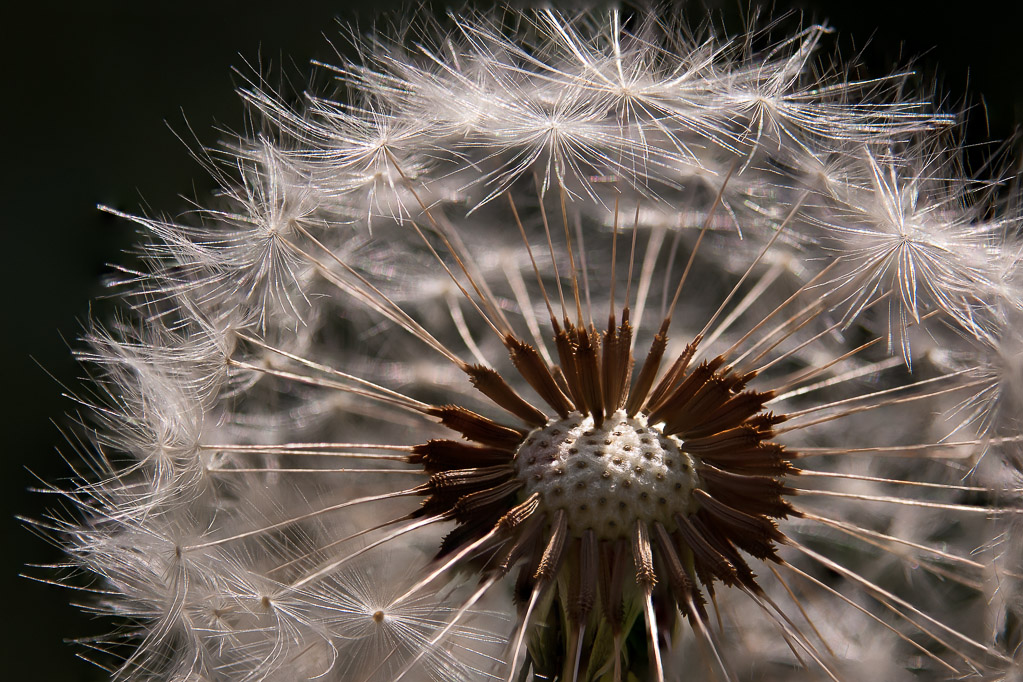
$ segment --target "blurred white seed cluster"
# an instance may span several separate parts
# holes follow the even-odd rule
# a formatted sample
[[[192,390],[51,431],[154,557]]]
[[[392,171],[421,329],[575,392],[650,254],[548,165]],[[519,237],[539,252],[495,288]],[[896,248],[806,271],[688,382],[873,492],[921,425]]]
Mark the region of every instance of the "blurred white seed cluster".
[[[299,680],[666,679],[1016,679],[1020,672],[1020,508],[1023,298],[1018,194],[1000,179],[965,175],[953,117],[911,94],[903,73],[865,78],[819,54],[831,28],[813,25],[780,36],[779,24],[733,36],[716,34],[699,14],[506,12],[422,19],[405,30],[352,39],[359,57],[330,67],[337,89],[290,101],[256,79],[239,91],[251,108],[252,132],[199,155],[222,189],[180,220],[126,215],[143,229],[141,270],[124,273],[124,315],[91,331],[81,358],[91,380],[75,397],[83,407],[72,483],[59,492],[76,509],[36,523],[67,550],[69,572],[89,576],[87,608],[116,617],[114,633],[86,642],[118,680]],[[663,322],[669,323],[665,368],[696,338],[707,359],[720,355],[771,395],[766,408],[785,420],[772,433],[794,467],[775,481],[797,513],[777,516],[779,561],[750,561],[761,587],[705,589],[708,621],[685,612],[627,631],[612,651],[549,673],[544,638],[557,620],[557,596],[528,609],[481,543],[443,546],[445,534],[472,524],[420,513],[430,476],[412,449],[434,438],[460,439],[429,410],[454,404],[498,421],[512,421],[465,377],[469,364],[494,368],[525,398],[552,415],[508,357],[509,334],[534,348],[562,387],[555,327],[563,318],[591,330],[628,308],[638,367]],[[693,582],[715,585],[683,547]]]

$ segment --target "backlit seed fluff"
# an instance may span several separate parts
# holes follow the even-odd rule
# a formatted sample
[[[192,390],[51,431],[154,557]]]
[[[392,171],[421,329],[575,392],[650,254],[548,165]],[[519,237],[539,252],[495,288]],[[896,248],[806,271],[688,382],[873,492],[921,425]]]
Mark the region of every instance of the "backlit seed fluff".
[[[729,37],[687,25],[701,16],[611,12],[505,11],[414,23],[400,35],[354,39],[358,59],[330,66],[338,87],[290,100],[255,78],[241,88],[254,129],[202,154],[222,189],[182,219],[119,214],[141,226],[143,268],[124,271],[122,316],[87,333],[80,356],[89,373],[72,481],[58,491],[76,510],[33,523],[62,546],[95,593],[85,606],[116,621],[114,634],[87,642],[114,679],[210,682],[245,680],[544,680],[551,681],[1016,679],[1021,673],[1021,429],[1023,288],[1018,190],[1003,178],[967,178],[954,137],[957,118],[912,95],[905,74],[859,78],[820,57],[829,26],[798,27],[784,40],[763,30]]]

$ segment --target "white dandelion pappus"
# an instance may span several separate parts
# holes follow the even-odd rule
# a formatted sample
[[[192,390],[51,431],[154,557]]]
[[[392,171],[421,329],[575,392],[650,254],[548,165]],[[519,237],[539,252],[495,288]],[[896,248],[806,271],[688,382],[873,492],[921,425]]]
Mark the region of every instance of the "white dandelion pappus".
[[[131,624],[92,646],[126,654],[113,677],[158,680],[415,680],[844,679],[997,678],[1017,671],[1019,547],[1005,539],[1020,519],[1018,473],[1008,466],[1023,435],[996,402],[1008,378],[995,358],[1019,298],[1000,252],[1018,252],[1017,217],[1003,205],[979,206],[948,162],[935,171],[919,155],[950,123],[923,103],[899,99],[903,76],[858,81],[812,66],[826,27],[812,26],[777,44],[759,32],[733,41],[674,29],[652,15],[523,13],[453,16],[448,25],[362,45],[360,62],[335,67],[346,100],[317,94],[295,107],[254,82],[243,90],[264,132],[206,156],[224,191],[188,223],[133,217],[148,232],[147,269],[126,278],[132,313],[111,332],[96,331],[82,361],[96,368],[95,392],[78,397],[94,414],[75,487],[61,491],[79,512],[37,524],[66,548],[72,565],[97,577],[95,608]]]

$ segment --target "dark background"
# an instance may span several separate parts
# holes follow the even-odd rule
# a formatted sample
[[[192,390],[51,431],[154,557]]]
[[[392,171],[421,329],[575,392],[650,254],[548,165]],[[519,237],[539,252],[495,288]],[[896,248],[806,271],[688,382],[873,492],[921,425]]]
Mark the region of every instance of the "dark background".
[[[68,352],[88,315],[108,320],[112,304],[102,299],[101,280],[133,240],[133,226],[95,210],[100,202],[132,213],[146,207],[172,215],[187,208],[183,196],[203,196],[212,186],[170,129],[188,136],[187,120],[202,143],[215,144],[218,124],[238,131],[244,124],[243,108],[231,89],[240,81],[230,68],[259,63],[303,83],[310,58],[331,62],[336,17],[368,27],[375,11],[401,6],[393,1],[244,3],[210,1],[204,4],[143,2],[41,3],[20,14],[0,13],[0,143],[3,153],[0,163],[0,334],[4,409],[0,414],[0,445],[3,461],[0,537],[2,544],[0,611],[6,618],[0,674],[5,679],[70,681],[104,679],[102,672],[75,658],[77,648],[63,639],[103,633],[110,623],[95,623],[66,603],[77,595],[18,577],[23,571],[44,577],[47,572],[24,568],[25,563],[57,562],[61,554],[28,532],[13,515],[40,517],[50,499],[28,491],[36,476],[55,481],[67,472],[56,451],[63,443],[57,427],[71,408],[58,382],[73,385],[79,373]],[[828,2],[777,2],[773,14],[792,8],[806,10],[808,18],[831,21],[845,55],[861,50],[870,73],[881,76],[913,55],[923,83],[935,82],[948,104],[972,104],[966,141],[979,146],[969,155],[975,167],[996,146],[983,143],[1008,138],[1023,119],[1023,66],[1016,1],[958,3],[947,8],[935,0]],[[719,3],[733,32],[741,26],[739,3]],[[1020,168],[1018,142],[1014,148],[1015,167]]]

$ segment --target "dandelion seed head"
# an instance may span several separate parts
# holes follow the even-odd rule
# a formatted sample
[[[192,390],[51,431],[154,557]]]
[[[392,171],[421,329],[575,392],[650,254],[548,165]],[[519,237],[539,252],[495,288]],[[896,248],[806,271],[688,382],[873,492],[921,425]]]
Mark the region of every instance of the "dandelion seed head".
[[[82,359],[93,372],[76,452],[84,462],[62,495],[74,510],[39,523],[97,583],[95,610],[123,619],[128,652],[113,674],[122,679],[282,680],[521,679],[603,682],[681,677],[811,679],[998,676],[1014,665],[1010,626],[1019,615],[1019,556],[1011,535],[1019,521],[1018,448],[1017,217],[965,178],[944,133],[951,119],[905,94],[905,73],[859,81],[817,55],[832,28],[813,24],[780,41],[755,28],[732,39],[690,30],[648,13],[508,12],[466,13],[392,37],[353,37],[359,60],[329,67],[344,96],[310,93],[293,102],[254,76],[240,89],[258,129],[197,155],[221,185],[216,197],[179,220],[124,216],[142,227],[144,267],[122,274],[130,312],[113,329],[90,332]]]

